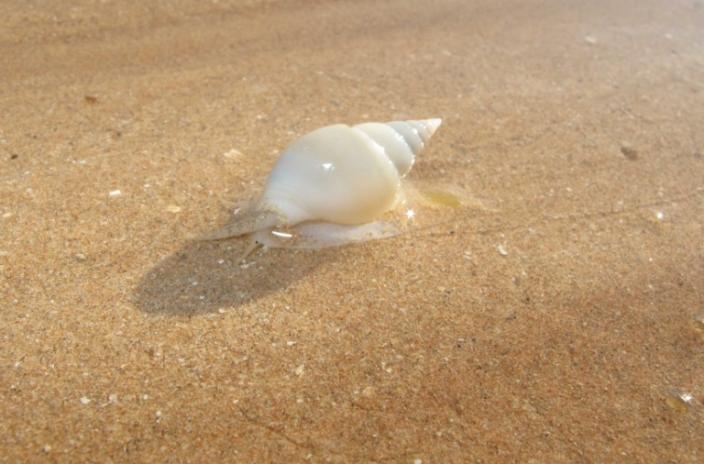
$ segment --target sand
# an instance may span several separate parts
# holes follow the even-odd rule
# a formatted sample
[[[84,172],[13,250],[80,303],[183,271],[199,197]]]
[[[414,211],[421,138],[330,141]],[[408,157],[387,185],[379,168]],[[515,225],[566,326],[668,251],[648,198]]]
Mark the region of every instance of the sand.
[[[471,462],[703,462],[704,449],[704,5],[700,0],[517,1],[212,1],[8,1],[0,4],[0,457],[3,462],[362,462],[436,463]],[[466,192],[468,201],[460,207],[419,210],[419,217],[436,226],[386,240],[319,251],[269,250],[240,265],[243,240],[199,244],[189,239],[226,223],[232,203],[259,190],[278,152],[299,135],[329,123],[440,117],[445,121],[411,172],[410,181]]]

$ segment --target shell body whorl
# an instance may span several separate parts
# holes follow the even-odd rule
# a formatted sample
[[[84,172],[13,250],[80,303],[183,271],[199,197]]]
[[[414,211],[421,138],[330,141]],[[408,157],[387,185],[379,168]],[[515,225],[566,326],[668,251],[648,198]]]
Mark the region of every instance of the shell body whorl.
[[[440,124],[439,118],[416,121],[402,121],[387,123],[365,123],[354,126],[340,124],[323,127],[305,135],[286,148],[273,168],[268,178],[262,200],[265,206],[276,211],[287,225],[316,220],[342,224],[362,224],[373,220],[395,206],[399,191],[401,179],[408,173],[421,149]]]
[[[339,124],[318,129],[300,138],[285,150],[275,165],[267,181],[263,197],[265,202],[273,207],[285,216],[289,225],[309,220],[322,220],[344,224],[362,223],[384,211],[394,200],[400,179],[394,166],[384,154],[383,150],[361,132],[345,125]]]

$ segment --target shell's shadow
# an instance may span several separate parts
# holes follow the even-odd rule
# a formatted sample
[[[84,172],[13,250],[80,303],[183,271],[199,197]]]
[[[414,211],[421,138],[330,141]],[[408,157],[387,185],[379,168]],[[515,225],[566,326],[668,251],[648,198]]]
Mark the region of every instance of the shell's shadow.
[[[302,253],[285,250],[273,250],[251,257],[248,265],[243,267],[237,262],[244,248],[244,243],[237,241],[191,242],[159,263],[143,276],[133,294],[133,303],[145,313],[173,315],[189,315],[212,312],[222,308],[233,308],[261,298],[286,287],[309,274],[329,257],[328,253]]]

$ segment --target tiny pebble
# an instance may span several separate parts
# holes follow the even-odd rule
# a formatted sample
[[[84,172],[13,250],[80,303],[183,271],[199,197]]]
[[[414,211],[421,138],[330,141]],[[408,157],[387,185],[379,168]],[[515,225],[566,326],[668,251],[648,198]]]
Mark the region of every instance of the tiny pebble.
[[[288,347],[296,345],[298,343],[295,341],[287,341],[286,343]]]
[[[592,45],[596,44],[598,42],[596,38],[592,36],[588,35],[586,36],[584,36],[584,41],[589,44]]]
[[[657,213],[656,211],[656,218],[659,220],[663,220],[664,218],[664,213],[662,211],[658,211]]]
[[[161,410],[157,410],[155,413],[155,415],[157,418],[161,418],[162,416],[162,412]]]
[[[631,145],[627,143],[623,143],[621,147],[621,152],[625,158],[629,160],[634,161],[638,159],[639,155],[636,149],[634,149]]]
[[[497,247],[498,252],[503,256],[507,256],[508,254],[508,252],[503,244],[499,244]]]
[[[238,150],[234,148],[231,149],[223,154],[224,157],[226,158],[233,159],[238,157],[242,155],[242,153]]]
[[[681,414],[687,412],[690,406],[692,406],[694,399],[693,395],[690,393],[678,390],[671,391],[666,397],[665,400],[666,403],[674,413]]]
[[[422,464],[422,459],[418,458],[417,457],[414,461],[414,464]]]
[[[84,396],[80,398],[80,400],[81,404],[86,405],[88,405],[91,401],[91,399],[85,396]]]
[[[294,371],[296,375],[300,377],[301,376],[304,374],[305,366],[302,364],[297,367],[296,367],[295,371]]]
[[[224,264],[225,260],[223,259],[218,259],[217,263],[220,264]]]
[[[47,444],[42,447],[42,451],[45,453],[49,453],[52,449],[53,448],[49,445]]]
[[[114,393],[113,393],[109,395],[108,399],[109,403],[113,403],[111,404],[117,403],[118,399],[118,395]]]
[[[172,213],[177,213],[181,212],[182,208],[177,205],[175,205],[171,204],[173,205],[169,205],[166,207],[166,211]]]
[[[121,190],[117,189],[109,192],[109,197],[113,198],[121,196],[122,194]]]
[[[74,258],[78,261],[85,261],[87,258],[85,254],[81,253],[76,253],[74,256]]]
[[[2,215],[3,220],[4,219],[12,218],[13,214],[12,212],[7,212]]]

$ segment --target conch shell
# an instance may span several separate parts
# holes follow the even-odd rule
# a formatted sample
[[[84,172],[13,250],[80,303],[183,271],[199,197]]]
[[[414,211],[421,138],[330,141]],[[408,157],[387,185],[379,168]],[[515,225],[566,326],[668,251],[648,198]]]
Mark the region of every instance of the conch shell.
[[[246,235],[253,237],[252,249],[257,246],[318,248],[391,236],[395,234],[393,228],[377,219],[385,213],[395,208],[401,197],[401,181],[413,166],[415,158],[441,124],[441,119],[428,119],[382,123],[372,122],[355,125],[336,124],[314,130],[295,141],[284,150],[270,172],[262,196],[241,209],[230,224],[207,238],[216,240]]]

